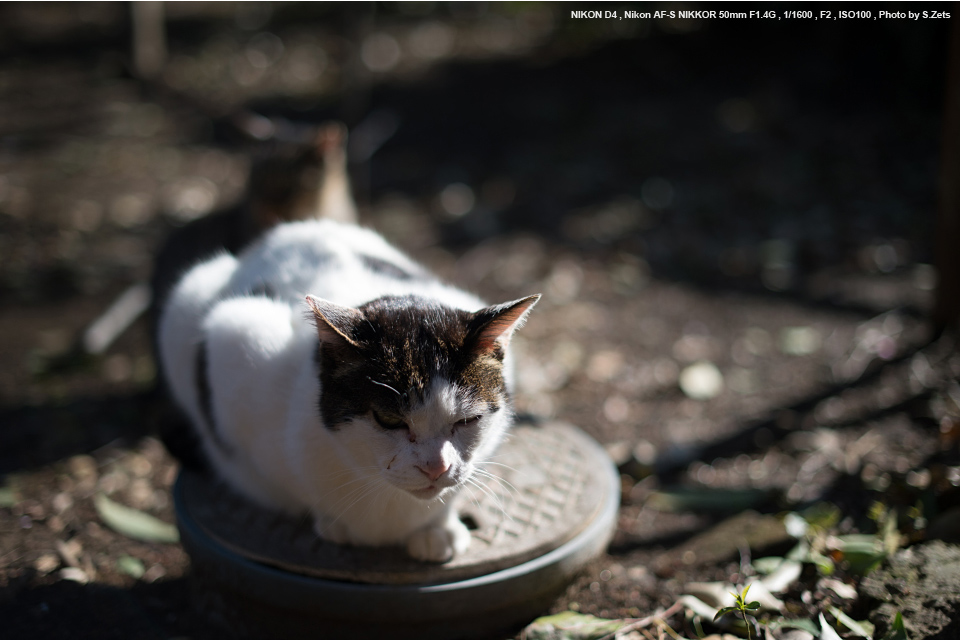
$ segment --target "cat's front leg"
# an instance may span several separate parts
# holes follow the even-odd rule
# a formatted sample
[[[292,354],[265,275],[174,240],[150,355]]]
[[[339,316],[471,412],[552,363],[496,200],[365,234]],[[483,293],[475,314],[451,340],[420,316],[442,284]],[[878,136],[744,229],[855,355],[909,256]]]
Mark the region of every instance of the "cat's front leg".
[[[442,563],[450,560],[456,555],[464,553],[469,547],[471,540],[471,535],[468,529],[459,519],[455,511],[451,510],[446,518],[440,522],[428,525],[414,532],[407,542],[407,549],[410,556],[420,561]]]

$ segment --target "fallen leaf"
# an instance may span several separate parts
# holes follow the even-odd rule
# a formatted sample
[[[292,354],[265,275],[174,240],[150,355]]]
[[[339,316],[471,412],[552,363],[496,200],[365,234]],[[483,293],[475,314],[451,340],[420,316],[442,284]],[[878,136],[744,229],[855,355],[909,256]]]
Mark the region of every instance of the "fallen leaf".
[[[842,624],[849,630],[859,637],[863,637],[868,640],[872,640],[872,635],[874,631],[874,625],[867,621],[856,621],[836,607],[830,606],[828,611],[837,618],[838,622]]]
[[[849,534],[833,538],[829,541],[831,547],[841,552],[843,558],[850,566],[851,570],[864,576],[877,567],[888,554],[883,544],[884,540],[875,535],[863,534]]]
[[[783,557],[769,556],[753,560],[751,564],[756,572],[764,575],[773,573],[785,560]]]
[[[146,570],[142,561],[134,557],[127,555],[123,555],[117,559],[117,567],[119,571],[136,579],[140,579],[144,574]]]
[[[802,572],[803,566],[801,562],[794,560],[783,560],[776,569],[764,577],[761,582],[767,589],[771,593],[775,594],[784,592],[794,583],[799,579]]]
[[[175,543],[179,541],[179,534],[176,526],[162,521],[155,517],[148,514],[117,503],[113,501],[103,494],[98,494],[94,499],[94,505],[102,521],[117,532],[128,537],[142,541],[152,542]]]
[[[19,497],[17,491],[11,485],[0,486],[0,507],[9,508],[15,506],[19,501]]]
[[[713,620],[717,613],[718,608],[710,605],[692,595],[687,594],[681,596],[678,600],[683,606],[697,615],[709,620]]]
[[[819,614],[820,630],[819,640],[842,640],[838,633],[826,622],[824,615],[821,613]]]
[[[522,635],[527,640],[595,640],[614,633],[625,624],[621,621],[604,619],[571,611],[566,611],[553,615],[539,618],[525,628]]]
[[[855,588],[850,585],[835,579],[823,578],[818,583],[819,588],[832,591],[841,598],[849,600],[853,600],[857,598],[857,592]]]

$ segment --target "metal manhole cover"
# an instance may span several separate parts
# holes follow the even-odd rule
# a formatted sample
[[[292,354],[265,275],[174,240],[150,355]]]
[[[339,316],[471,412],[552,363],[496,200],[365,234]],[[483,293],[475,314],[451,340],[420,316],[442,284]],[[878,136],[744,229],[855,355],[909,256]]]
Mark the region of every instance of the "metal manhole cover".
[[[469,552],[441,566],[411,561],[402,550],[340,546],[319,540],[306,517],[297,518],[263,510],[238,497],[221,484],[184,472],[175,485],[174,498],[183,545],[191,557],[195,607],[209,620],[235,637],[292,639],[326,637],[417,639],[485,638],[524,623],[543,611],[586,563],[603,553],[615,529],[619,502],[619,478],[610,459],[597,443],[572,425],[554,422],[539,426],[517,425],[496,456],[493,467],[502,480],[487,482],[483,490],[467,496],[460,509],[464,519],[476,523]]]
[[[375,584],[420,584],[449,582],[486,574],[536,558],[572,539],[595,518],[608,488],[603,478],[607,470],[599,467],[584,445],[585,435],[569,425],[557,423],[541,427],[522,425],[515,427],[488,470],[500,480],[483,479],[484,489],[473,488],[461,495],[460,513],[468,524],[475,526],[468,552],[441,566],[411,561],[401,549],[348,547],[319,540],[307,517],[299,518],[267,511],[244,500],[222,484],[194,474],[183,473],[178,493],[184,511],[216,542],[248,559],[296,573],[323,578]]]

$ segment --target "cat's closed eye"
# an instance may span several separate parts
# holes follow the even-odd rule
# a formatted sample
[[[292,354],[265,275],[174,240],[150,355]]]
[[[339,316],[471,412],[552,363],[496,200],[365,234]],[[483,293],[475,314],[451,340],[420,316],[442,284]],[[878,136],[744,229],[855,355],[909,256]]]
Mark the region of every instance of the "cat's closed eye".
[[[408,427],[407,423],[402,419],[396,416],[387,414],[383,414],[374,410],[372,413],[375,420],[382,428],[389,430],[394,430],[407,429]]]
[[[456,422],[454,426],[471,426],[475,425],[482,419],[483,415],[476,415],[474,416],[466,417]]]

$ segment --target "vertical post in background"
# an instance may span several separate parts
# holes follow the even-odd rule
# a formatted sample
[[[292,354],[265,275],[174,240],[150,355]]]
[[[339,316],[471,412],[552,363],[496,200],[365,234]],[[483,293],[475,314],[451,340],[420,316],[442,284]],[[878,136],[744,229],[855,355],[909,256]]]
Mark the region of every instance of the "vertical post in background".
[[[952,4],[953,12],[951,18],[945,92],[945,105],[942,136],[941,161],[939,180],[939,202],[934,244],[934,253],[938,276],[938,282],[933,322],[937,333],[960,327],[960,16],[958,4]]]
[[[142,79],[150,79],[155,77],[163,68],[166,58],[166,44],[163,1],[158,0],[131,1],[132,36],[133,62],[136,75]]]

